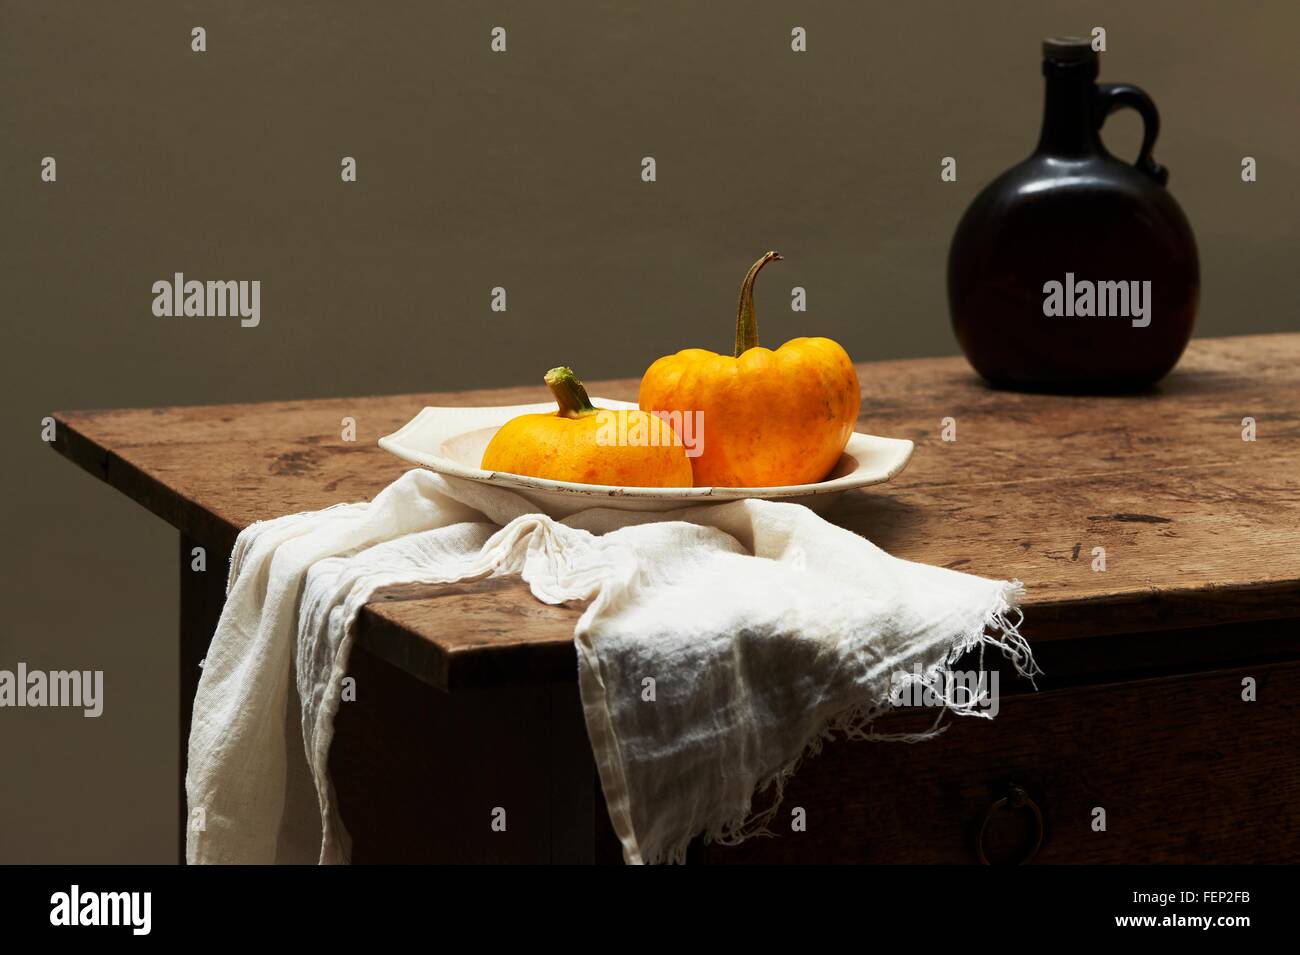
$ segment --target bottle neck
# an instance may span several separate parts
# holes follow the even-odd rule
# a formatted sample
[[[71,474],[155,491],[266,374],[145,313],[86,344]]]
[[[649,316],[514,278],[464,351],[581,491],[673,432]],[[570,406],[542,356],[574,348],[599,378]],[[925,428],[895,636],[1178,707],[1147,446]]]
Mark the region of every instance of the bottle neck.
[[[1066,66],[1045,63],[1043,71],[1045,76],[1045,101],[1042,127],[1037,152],[1065,156],[1083,156],[1100,151],[1100,143],[1093,119],[1096,67],[1080,65]]]

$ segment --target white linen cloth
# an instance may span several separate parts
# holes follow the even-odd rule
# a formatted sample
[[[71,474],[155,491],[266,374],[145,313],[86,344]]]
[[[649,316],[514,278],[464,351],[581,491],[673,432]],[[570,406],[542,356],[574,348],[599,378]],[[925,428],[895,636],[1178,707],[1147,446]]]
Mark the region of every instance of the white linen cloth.
[[[935,687],[939,671],[967,649],[996,644],[1022,673],[1033,674],[1032,654],[1007,615],[1017,604],[1021,586],[900,560],[799,505],[750,500],[648,514],[594,508],[557,522],[511,491],[414,469],[368,501],[256,523],[241,532],[232,555],[226,600],[195,696],[186,781],[190,818],[186,853],[189,863],[347,862],[350,848],[328,777],[328,753],[358,613],[381,587],[519,573],[540,601],[591,601],[575,627],[579,684],[588,732],[613,825],[629,863],[681,861],[693,836],[735,841],[762,825],[777,806],[754,818],[754,794],[775,784],[775,797],[802,757],[837,732],[871,739],[869,721],[888,704],[898,673]],[[949,700],[956,711],[984,715],[968,701]]]

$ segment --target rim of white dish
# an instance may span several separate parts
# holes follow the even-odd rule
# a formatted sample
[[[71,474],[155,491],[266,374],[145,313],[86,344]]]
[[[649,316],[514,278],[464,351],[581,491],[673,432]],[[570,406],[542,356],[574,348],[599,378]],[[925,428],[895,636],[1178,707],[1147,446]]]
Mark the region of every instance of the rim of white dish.
[[[449,475],[475,481],[587,496],[686,499],[713,497],[744,497],[749,498],[805,496],[835,492],[889,481],[907,467],[914,449],[914,442],[908,439],[891,438],[854,431],[850,436],[846,449],[858,438],[897,446],[900,452],[896,460],[886,471],[865,479],[856,470],[833,480],[797,485],[746,487],[719,486],[678,488],[598,485],[554,480],[466,466],[436,453],[416,450],[402,445],[402,436],[413,430],[425,419],[440,412],[464,415],[482,414],[486,417],[509,411],[511,417],[554,410],[553,401],[534,404],[509,406],[426,406],[397,431],[378,439],[379,446],[404,460]],[[593,405],[611,410],[626,410],[638,408],[636,403],[593,397]]]

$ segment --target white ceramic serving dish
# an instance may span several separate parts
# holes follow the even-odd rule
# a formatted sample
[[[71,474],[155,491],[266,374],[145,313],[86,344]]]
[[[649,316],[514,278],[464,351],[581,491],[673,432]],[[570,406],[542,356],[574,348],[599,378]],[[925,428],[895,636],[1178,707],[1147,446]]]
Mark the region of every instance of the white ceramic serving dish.
[[[528,405],[484,407],[426,407],[398,431],[379,439],[379,446],[403,459],[439,473],[508,488],[527,498],[550,517],[564,517],[586,508],[601,507],[641,511],[666,511],[693,505],[749,498],[795,501],[819,510],[847,490],[888,481],[904,469],[914,449],[913,441],[853,433],[837,465],[825,480],[812,484],[777,487],[737,488],[716,487],[666,488],[614,487],[557,481],[480,469],[483,452],[496,431],[507,421],[522,414],[554,412],[554,401]],[[593,402],[599,408],[626,409],[638,407],[632,403],[594,397]]]

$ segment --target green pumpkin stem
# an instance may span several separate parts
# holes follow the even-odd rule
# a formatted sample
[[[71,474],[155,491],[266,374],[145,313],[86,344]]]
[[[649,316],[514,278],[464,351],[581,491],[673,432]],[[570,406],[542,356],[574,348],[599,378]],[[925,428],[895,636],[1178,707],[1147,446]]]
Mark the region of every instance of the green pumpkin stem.
[[[549,370],[544,377],[545,382],[550,389],[559,407],[557,414],[562,417],[575,418],[596,413],[597,409],[592,404],[585,388],[572,369],[563,366]]]
[[[737,314],[734,356],[738,357],[746,351],[759,345],[757,318],[753,302],[753,285],[760,270],[769,262],[783,258],[778,252],[768,251],[750,269],[741,285]]]

